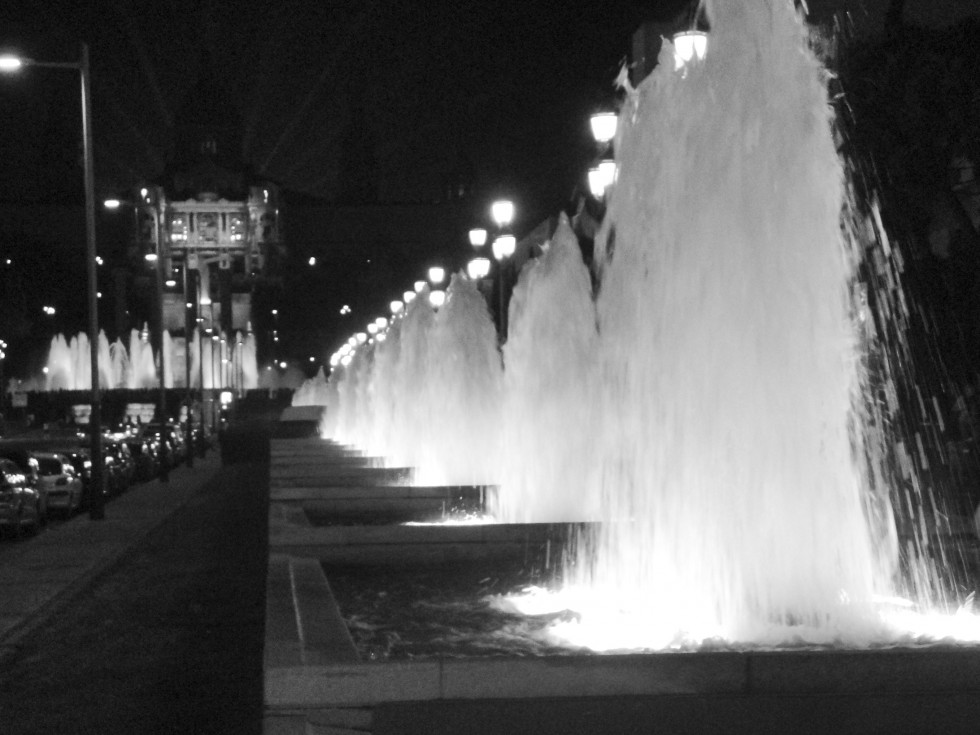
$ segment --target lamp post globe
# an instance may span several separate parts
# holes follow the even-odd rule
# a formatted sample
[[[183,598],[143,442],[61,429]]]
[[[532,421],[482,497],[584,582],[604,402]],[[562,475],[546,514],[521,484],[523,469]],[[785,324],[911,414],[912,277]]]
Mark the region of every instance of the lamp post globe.
[[[499,228],[503,228],[507,226],[513,221],[514,213],[514,205],[512,201],[503,199],[492,202],[491,209],[491,214],[492,218]]]

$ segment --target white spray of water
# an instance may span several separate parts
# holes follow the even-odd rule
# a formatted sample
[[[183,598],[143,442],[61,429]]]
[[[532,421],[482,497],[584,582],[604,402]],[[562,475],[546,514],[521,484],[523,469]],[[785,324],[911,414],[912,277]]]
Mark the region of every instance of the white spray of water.
[[[882,463],[881,416],[863,406],[868,395],[851,296],[856,255],[842,226],[845,172],[834,147],[824,70],[808,49],[804,24],[788,0],[715,0],[704,3],[712,28],[708,57],[676,72],[668,43],[653,74],[627,96],[616,144],[619,170],[601,237],[601,287],[593,313],[585,275],[560,228],[548,256],[523,274],[513,299],[511,340],[505,347],[502,483],[494,511],[509,520],[599,519],[598,532],[584,537],[564,573],[567,584],[556,604],[578,611],[580,619],[554,626],[557,637],[603,650],[711,645],[711,641],[867,645],[916,628],[874,601],[893,597],[896,543]],[[394,386],[393,453],[401,464],[431,461],[419,448],[436,413],[415,401],[430,372],[432,321],[410,309],[402,328]],[[338,430],[345,419],[345,395],[360,378],[355,363],[337,374]],[[526,612],[556,609],[553,595],[505,601]],[[591,452],[579,444],[584,432],[592,434]]]
[[[502,368],[495,330],[484,298],[473,281],[457,273],[452,277],[445,302],[436,315],[428,346],[428,367],[423,398],[431,407],[431,419],[426,432],[427,456],[419,466],[415,480],[428,484],[487,484],[498,471],[501,418]]]
[[[291,406],[325,406],[328,404],[329,390],[326,377],[322,366],[313,377],[308,379],[293,393],[291,401]]]
[[[111,344],[103,331],[99,332],[98,357],[100,388],[105,389],[143,389],[159,387],[159,356],[154,353],[146,327],[143,331],[131,329],[128,349],[120,338]],[[256,361],[256,345],[254,335],[238,333],[232,346],[224,336],[225,344],[213,348],[212,340],[206,339],[204,345],[204,387],[230,387],[243,390],[257,388],[258,372]],[[43,383],[45,390],[88,390],[91,386],[91,361],[88,336],[83,331],[68,340],[64,335],[55,335],[50,344]],[[163,342],[166,355],[164,375],[165,387],[172,388],[185,382],[184,367],[176,360],[180,351],[174,339],[165,330]],[[196,333],[189,350],[191,387],[197,387],[200,382],[200,337]]]
[[[606,219],[609,244],[598,303],[601,338],[599,381],[603,418],[597,436],[603,525],[579,561],[579,581],[630,608],[648,610],[648,624],[674,641],[718,636],[733,640],[757,639],[774,624],[796,624],[862,638],[875,616],[871,599],[889,581],[876,579],[875,551],[863,510],[862,481],[852,454],[852,406],[861,387],[848,289],[854,274],[840,227],[844,174],[833,144],[824,70],[807,50],[803,23],[789,2],[708,2],[712,45],[706,60],[676,74],[666,48],[655,71],[628,99],[617,143],[619,174]]]
[[[510,302],[508,341],[504,347],[503,457],[497,478],[501,489],[491,497],[491,514],[500,521],[511,522],[591,520],[597,517],[596,496],[587,493],[598,481],[592,448],[596,412],[589,399],[595,384],[595,365],[598,342],[590,277],[567,219],[563,214],[546,253],[523,270]]]

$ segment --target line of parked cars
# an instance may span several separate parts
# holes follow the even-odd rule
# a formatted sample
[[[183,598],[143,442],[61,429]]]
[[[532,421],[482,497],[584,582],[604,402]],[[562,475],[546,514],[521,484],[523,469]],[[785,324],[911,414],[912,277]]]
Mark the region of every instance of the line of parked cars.
[[[90,436],[84,428],[39,430],[0,440],[0,530],[10,530],[16,535],[36,532],[54,515],[66,518],[89,506],[92,498]],[[108,499],[123,492],[133,484],[146,481],[186,459],[188,448],[185,435],[177,423],[127,424],[103,435],[103,498]],[[196,442],[203,441],[196,433],[192,438]]]

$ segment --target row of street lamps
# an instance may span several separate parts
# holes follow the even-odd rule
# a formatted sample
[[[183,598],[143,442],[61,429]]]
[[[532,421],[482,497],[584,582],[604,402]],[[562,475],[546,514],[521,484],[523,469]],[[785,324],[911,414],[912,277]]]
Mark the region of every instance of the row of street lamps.
[[[89,425],[90,429],[91,473],[92,491],[89,513],[91,520],[105,519],[103,490],[104,484],[101,409],[98,360],[98,323],[95,218],[95,198],[89,48],[86,43],[82,43],[79,62],[44,62],[12,55],[0,55],[0,72],[9,73],[16,72],[27,66],[73,70],[79,72],[80,82],[86,229],[87,295],[89,317],[91,384]]]

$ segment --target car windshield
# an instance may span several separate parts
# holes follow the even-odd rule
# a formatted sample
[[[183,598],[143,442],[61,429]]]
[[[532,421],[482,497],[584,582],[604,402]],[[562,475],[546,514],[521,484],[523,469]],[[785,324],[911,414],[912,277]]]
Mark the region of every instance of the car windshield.
[[[47,476],[58,475],[62,474],[63,466],[61,462],[54,458],[39,458],[39,469],[41,474]]]

